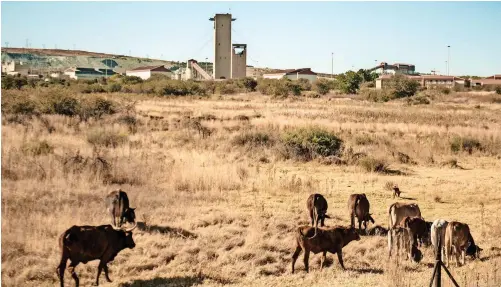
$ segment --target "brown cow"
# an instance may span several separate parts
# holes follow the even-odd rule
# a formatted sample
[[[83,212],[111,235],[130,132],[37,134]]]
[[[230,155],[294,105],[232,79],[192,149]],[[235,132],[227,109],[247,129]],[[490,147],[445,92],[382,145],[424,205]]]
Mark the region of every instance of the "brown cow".
[[[429,246],[430,240],[430,229],[428,228],[429,224],[423,219],[419,217],[411,217],[407,216],[402,219],[399,225],[400,226],[408,229],[412,237],[420,246],[424,243]]]
[[[107,208],[108,213],[112,216],[112,224],[115,226],[121,227],[122,224],[126,222],[135,223],[135,208],[131,208],[129,205],[129,200],[126,192],[120,190],[116,190],[111,192],[106,196],[105,200]],[[116,222],[118,218],[118,223]]]
[[[392,255],[392,250],[396,248],[396,253],[397,257],[402,251],[407,255],[407,259],[410,259],[415,262],[420,262],[423,256],[421,251],[417,247],[417,243],[410,234],[409,229],[402,227],[395,227],[388,231],[387,237],[388,239],[388,243],[389,257],[393,256]]]
[[[395,196],[400,197],[401,192],[396,184],[395,186],[394,184],[393,189],[393,198],[395,198]]]
[[[309,255],[311,251],[315,254],[322,252],[323,254],[321,261],[321,268],[322,268],[328,251],[333,254],[337,253],[339,262],[342,268],[345,269],[342,256],[342,248],[355,239],[357,242],[361,238],[354,228],[348,227],[337,226],[324,229],[319,229],[316,238],[309,238],[315,231],[314,227],[306,226],[301,226],[297,229],[295,238],[297,246],[295,251],[292,256],[292,273],[294,273],[294,269],[295,263],[300,254],[301,251],[304,250],[304,263],[306,272],[309,272]]]
[[[76,266],[80,263],[86,263],[93,260],[100,259],[95,285],[98,286],[100,274],[104,270],[107,282],[112,282],[109,277],[107,263],[113,261],[120,251],[126,248],[134,249],[135,245],[131,232],[137,225],[128,230],[116,230],[110,225],[102,225],[100,226],[73,226],[60,235],[59,240],[59,245],[62,252],[61,260],[57,270],[58,276],[60,280],[60,286],[64,287],[64,273],[68,258],[70,261],[69,269],[75,282],[75,286],[79,287],[79,279],[75,271]]]
[[[449,266],[449,261],[451,256],[454,251],[456,259],[456,265],[459,266],[459,257],[461,253],[462,259],[462,265],[466,264],[465,263],[465,257],[467,248],[469,247],[470,241],[472,238],[470,232],[469,225],[455,221],[452,221],[447,224],[445,235],[445,246],[446,266]]]
[[[406,203],[396,202],[392,204],[391,204],[389,208],[389,229],[396,227],[402,220],[403,218],[407,216],[412,217],[421,217],[421,214],[420,209],[418,205],[414,203],[408,204]]]
[[[365,194],[350,194],[348,201],[348,211],[350,215],[351,223],[351,227],[355,228],[354,218],[357,217],[359,227],[359,231],[361,231],[361,227],[362,221],[364,224],[364,230],[367,231],[367,222],[370,221],[374,224],[374,220],[369,212],[370,208],[370,204]]]
[[[324,222],[325,218],[331,218],[326,214],[328,206],[326,199],[320,194],[311,194],[307,200],[307,207],[312,224],[312,226],[315,226],[315,232],[312,238],[316,237],[318,228],[318,222],[321,221],[321,227],[325,227]]]

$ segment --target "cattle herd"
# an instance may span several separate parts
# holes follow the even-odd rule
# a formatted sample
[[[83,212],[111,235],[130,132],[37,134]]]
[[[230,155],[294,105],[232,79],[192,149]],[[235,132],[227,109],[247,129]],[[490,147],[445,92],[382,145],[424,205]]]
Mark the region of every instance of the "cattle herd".
[[[462,256],[462,262],[464,266],[466,254],[477,259],[482,249],[476,245],[467,224],[455,221],[449,222],[443,219],[437,219],[432,222],[425,221],[417,204],[396,202],[390,205],[388,212],[389,221],[388,229],[377,225],[367,230],[367,222],[376,223],[370,212],[370,204],[366,194],[353,194],[349,196],[347,207],[351,222],[350,226],[341,226],[325,227],[325,218],[332,218],[327,215],[328,203],[323,195],[316,193],[309,196],[307,200],[307,209],[313,226],[305,225],[297,228],[294,237],[296,248],[292,256],[292,274],[295,270],[295,264],[301,252],[304,251],[304,266],[307,273],[309,269],[309,255],[311,251],[315,254],[322,253],[320,268],[323,267],[327,252],[337,254],[340,266],[344,269],[342,248],[351,242],[361,240],[360,235],[366,235],[387,236],[389,258],[394,250],[397,256],[403,251],[407,259],[417,263],[422,260],[423,255],[419,248],[424,245],[433,245],[435,253],[442,252],[448,267],[450,257],[454,254],[456,258],[456,263],[459,267],[459,257]],[[69,270],[75,282],[75,286],[79,287],[79,279],[74,270],[79,263],[86,263],[93,260],[100,260],[95,285],[99,285],[99,278],[103,270],[107,281],[112,282],[109,277],[107,263],[113,261],[120,251],[127,248],[133,249],[135,245],[132,235],[132,231],[137,225],[134,208],[129,207],[129,200],[126,193],[121,190],[109,192],[105,199],[107,211],[111,217],[111,225],[89,226],[73,226],[64,232],[59,238],[59,244],[61,251],[61,260],[57,270],[57,274],[60,280],[60,286],[64,287],[64,274],[68,258],[70,261]],[[121,228],[124,223],[135,224],[130,229]],[[395,185],[393,194],[399,196],[400,192]],[[355,217],[358,221],[358,229],[355,228]],[[321,228],[317,228],[320,221]]]

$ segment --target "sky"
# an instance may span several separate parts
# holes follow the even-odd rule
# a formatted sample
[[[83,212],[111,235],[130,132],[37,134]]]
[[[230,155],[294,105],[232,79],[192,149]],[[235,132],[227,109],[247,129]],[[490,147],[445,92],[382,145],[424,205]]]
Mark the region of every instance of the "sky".
[[[351,69],[370,68],[381,62],[415,64],[417,72],[428,73],[434,69],[440,74],[446,74],[446,62],[450,51],[449,74],[488,76],[501,73],[501,2],[9,2],[1,1],[1,45],[12,47],[26,47],[27,38],[31,47],[86,50],[96,52],[111,53],[177,61],[185,61],[192,58],[202,61],[213,59],[213,23],[208,19],[217,13],[231,13],[237,20],[232,23],[232,42],[248,44],[248,65],[283,69],[311,67],[314,72],[331,73],[333,52],[333,73],[340,73]]]

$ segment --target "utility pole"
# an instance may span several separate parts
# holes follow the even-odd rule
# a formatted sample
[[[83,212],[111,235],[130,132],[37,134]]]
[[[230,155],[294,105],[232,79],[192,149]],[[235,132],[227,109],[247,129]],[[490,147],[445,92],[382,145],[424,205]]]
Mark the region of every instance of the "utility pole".
[[[446,71],[448,75],[448,61],[445,61],[446,67]]]
[[[7,40],[5,43],[6,48],[8,48],[9,42]]]
[[[448,46],[448,57],[447,64],[448,62],[448,67],[447,72],[449,76],[450,74],[450,47],[452,46],[448,45],[447,48]]]
[[[205,60],[205,70],[208,74],[208,67],[207,69],[208,63],[208,57],[206,57]]]
[[[334,53],[332,51],[331,56],[331,78],[333,78],[333,57]]]

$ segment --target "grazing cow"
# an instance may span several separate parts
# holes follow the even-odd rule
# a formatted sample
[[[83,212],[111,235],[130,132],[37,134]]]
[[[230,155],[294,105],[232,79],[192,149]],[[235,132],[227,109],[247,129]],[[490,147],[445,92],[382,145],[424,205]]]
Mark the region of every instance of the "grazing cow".
[[[420,262],[423,256],[421,251],[417,247],[417,242],[412,237],[408,228],[400,227],[395,227],[388,231],[387,237],[388,239],[388,243],[389,257],[393,256],[392,255],[392,250],[396,248],[396,253],[397,257],[402,251],[407,255],[407,259],[410,259],[416,263]]]
[[[466,254],[467,256],[471,256],[473,259],[480,258],[480,253],[483,249],[476,245],[471,233],[470,232],[469,244],[468,248],[466,250]]]
[[[312,226],[315,226],[315,232],[312,238],[316,237],[317,233],[318,226],[318,222],[321,221],[321,227],[325,227],[324,222],[325,218],[331,218],[326,214],[328,206],[326,199],[320,194],[311,194],[307,200],[307,207],[312,224]]]
[[[372,236],[387,236],[388,232],[389,231],[385,228],[380,226],[381,225],[377,225],[367,230],[366,234]]]
[[[350,215],[351,223],[351,227],[355,228],[354,218],[357,217],[359,227],[359,231],[361,231],[361,227],[362,221],[364,224],[364,230],[367,231],[367,222],[370,221],[374,224],[374,220],[369,212],[370,208],[370,204],[365,194],[350,194],[348,201],[348,211]]]
[[[339,263],[343,269],[345,269],[342,256],[342,248],[355,239],[357,242],[361,238],[354,228],[338,226],[318,230],[317,236],[314,238],[311,237],[312,234],[317,232],[313,227],[307,226],[301,226],[297,229],[295,238],[296,242],[296,249],[292,256],[292,273],[294,273],[294,269],[295,263],[301,251],[304,250],[304,264],[306,272],[309,272],[309,256],[310,252],[317,253],[323,252],[323,255],[321,259],[321,268],[322,268],[328,251],[333,254],[337,253]]]
[[[119,190],[110,192],[106,197],[105,200],[108,211],[112,218],[112,222],[113,226],[121,227],[122,224],[126,222],[133,223],[135,222],[135,208],[131,208],[129,205],[129,200],[126,192]],[[118,226],[117,223],[117,217],[118,219]]]
[[[60,286],[64,287],[64,276],[67,260],[70,259],[69,269],[77,287],[79,286],[79,279],[75,271],[76,266],[80,263],[86,263],[93,260],[100,259],[95,285],[99,286],[99,278],[103,269],[107,281],[112,282],[109,277],[107,263],[111,262],[121,250],[128,248],[133,249],[135,245],[131,232],[137,225],[128,230],[116,230],[110,225],[102,225],[100,226],[73,226],[60,235],[59,240],[59,244],[62,254],[60,263],[57,269],[58,276],[60,280]]]
[[[396,202],[389,206],[389,229],[396,227],[402,220],[403,218],[407,216],[412,217],[421,217],[421,214],[420,209],[418,205],[414,203],[409,204],[398,202]]]
[[[441,243],[441,246],[442,258],[444,258],[445,235],[447,224],[448,226],[448,221],[447,221],[443,219],[437,219],[432,223],[431,230],[431,241],[434,248],[434,252],[436,256],[439,239]]]
[[[453,253],[455,253],[456,261],[456,265],[459,266],[459,257],[461,254],[462,260],[462,265],[465,265],[465,260],[466,250],[469,246],[472,235],[471,237],[469,226],[466,224],[455,221],[452,221],[447,224],[445,235],[445,248],[446,266],[449,266],[449,260]]]
[[[401,192],[396,184],[395,186],[394,184],[393,189],[393,198],[395,198],[395,196],[400,197]]]
[[[422,218],[418,217],[411,217],[405,216],[402,220],[399,225],[400,226],[408,229],[412,238],[421,246],[423,243],[429,246],[430,242],[430,231],[426,222]]]

